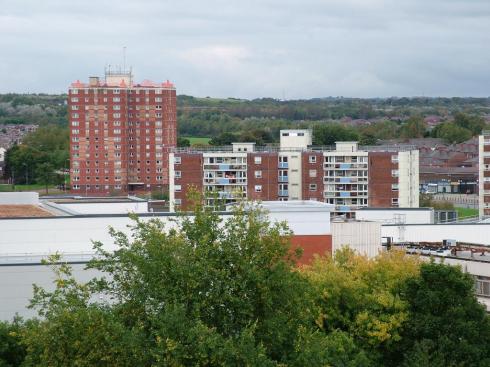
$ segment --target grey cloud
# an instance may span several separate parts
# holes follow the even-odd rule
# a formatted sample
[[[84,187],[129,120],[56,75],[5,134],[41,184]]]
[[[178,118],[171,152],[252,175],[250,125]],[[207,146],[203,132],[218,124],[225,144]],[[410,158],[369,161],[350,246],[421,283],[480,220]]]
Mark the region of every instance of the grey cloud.
[[[21,0],[3,3],[0,12],[0,92],[64,92],[71,81],[102,73],[104,65],[121,63],[122,45],[127,46],[128,63],[133,64],[136,79],[174,80],[180,93],[208,96],[255,98],[265,96],[295,98],[321,97],[330,95],[361,96],[464,95],[489,96],[490,75],[487,70],[490,62],[490,2],[482,0],[325,0],[228,0],[200,1],[196,0],[158,1],[101,0],[97,1]]]

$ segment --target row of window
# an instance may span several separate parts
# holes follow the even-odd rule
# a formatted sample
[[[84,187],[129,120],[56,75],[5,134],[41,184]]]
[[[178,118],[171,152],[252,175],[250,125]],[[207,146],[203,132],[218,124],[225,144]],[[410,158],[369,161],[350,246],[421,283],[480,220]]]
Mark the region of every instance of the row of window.
[[[317,184],[309,184],[308,187],[310,192],[316,192],[317,190]],[[288,185],[286,184],[281,184],[278,186],[278,190],[281,191],[287,191],[288,189]],[[255,185],[254,189],[256,193],[257,192],[262,192],[262,185]]]
[[[90,130],[86,130],[86,135],[88,136],[96,134],[99,134],[99,129],[94,129],[91,134]],[[122,131],[121,129],[113,129],[111,130],[113,134],[119,135],[123,132]],[[72,129],[71,132],[74,136],[80,134],[80,129]],[[155,134],[161,136],[163,132],[163,130],[162,129],[156,129],[154,130]],[[150,134],[150,129],[146,129],[144,134]],[[135,133],[135,129],[129,129],[129,133]],[[104,132],[108,132],[110,130],[104,129]]]
[[[113,94],[120,94],[121,89],[99,88],[85,88],[87,89],[82,89],[84,92],[84,94],[89,94],[89,90],[94,92],[94,94],[98,94],[98,90],[102,90],[102,94],[108,94],[109,90]],[[155,89],[134,89],[128,90],[129,95],[130,94],[134,94],[139,95],[141,91],[142,93],[141,94],[149,95],[151,90],[155,92],[155,94],[162,94],[163,90],[158,88],[153,88]],[[71,94],[77,94],[79,93],[79,89],[73,88],[69,90]],[[155,97],[155,100],[159,99],[161,101],[161,97]]]
[[[121,190],[122,188],[122,186],[120,185],[115,185],[114,184],[113,189],[117,190]],[[73,189],[78,190],[80,189],[80,185],[76,184],[72,186]],[[85,185],[85,189],[88,190],[92,189],[91,188],[91,186],[89,185]],[[100,188],[100,186],[98,185],[94,185],[94,189],[97,190],[101,189]],[[109,190],[110,186],[108,185],[104,185],[104,189],[107,190]]]
[[[78,119],[80,118],[80,114],[78,113],[72,113],[71,117],[73,118],[71,119]],[[121,118],[121,113],[117,112],[116,113],[112,113],[112,117],[115,118]],[[158,112],[156,112],[153,117],[160,118],[163,116],[162,113]],[[145,115],[146,118],[149,118],[151,114],[147,113]],[[140,117],[140,115],[136,113],[136,117]],[[119,108],[114,108],[114,110],[119,110]],[[129,117],[133,117],[132,113],[131,115],[130,113]],[[86,120],[88,116],[89,115],[85,115]],[[105,116],[108,114],[104,114]]]
[[[72,180],[76,182],[81,180],[79,176],[73,176],[72,179]],[[114,179],[114,181],[122,181],[122,177],[120,176],[115,176]],[[158,181],[162,181],[163,180],[163,176],[156,176],[156,180]],[[90,181],[92,177],[88,176],[83,178],[87,181]],[[95,176],[94,179],[95,181],[99,181],[100,179],[100,177],[99,176]],[[105,181],[109,181],[109,177],[105,176],[104,179]],[[151,178],[152,177],[148,176],[147,175],[146,179],[148,182]],[[139,180],[142,178],[139,176],[136,178]],[[180,191],[180,184],[175,186],[179,186],[179,190],[177,191]]]

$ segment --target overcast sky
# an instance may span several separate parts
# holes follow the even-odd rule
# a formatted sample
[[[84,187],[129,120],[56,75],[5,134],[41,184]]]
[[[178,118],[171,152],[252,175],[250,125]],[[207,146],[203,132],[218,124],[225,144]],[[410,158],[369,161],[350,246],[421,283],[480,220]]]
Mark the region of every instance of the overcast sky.
[[[138,0],[83,0],[0,0],[0,92],[63,92],[76,78],[84,81],[91,75],[102,75],[106,64],[122,64],[122,47],[127,46],[127,64],[132,66],[136,80],[151,79],[157,81],[169,79],[175,83],[179,94],[202,96],[251,98],[268,97],[292,99],[331,96],[373,97],[400,96],[490,96],[490,0],[284,0]]]

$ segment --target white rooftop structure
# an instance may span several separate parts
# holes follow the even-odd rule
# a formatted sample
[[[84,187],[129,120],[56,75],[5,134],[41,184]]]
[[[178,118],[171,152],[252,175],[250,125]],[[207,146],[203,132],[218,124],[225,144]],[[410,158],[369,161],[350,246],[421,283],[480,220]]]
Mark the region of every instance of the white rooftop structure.
[[[295,130],[292,129],[288,130],[280,130],[280,149],[305,149],[312,144],[312,131],[305,129],[297,129]]]

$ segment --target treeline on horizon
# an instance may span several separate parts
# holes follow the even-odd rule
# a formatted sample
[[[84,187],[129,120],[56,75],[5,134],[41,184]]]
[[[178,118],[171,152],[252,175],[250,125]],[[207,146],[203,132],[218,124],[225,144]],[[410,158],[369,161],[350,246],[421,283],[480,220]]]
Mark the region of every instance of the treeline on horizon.
[[[299,254],[291,248],[290,232],[285,223],[271,223],[264,212],[252,206],[239,206],[225,221],[195,194],[195,211],[190,215],[183,215],[171,230],[158,220],[141,221],[136,218],[130,235],[111,229],[111,234],[118,249],[108,253],[99,241],[94,244],[97,255],[87,266],[96,277],[86,283],[79,282],[57,254],[51,258],[54,286],[49,290],[34,285],[31,305],[38,313],[38,317],[0,322],[0,366],[20,367],[41,366],[197,366],[318,367],[331,366],[362,367],[400,366],[405,367],[485,367],[490,365],[490,319],[485,309],[476,299],[474,278],[457,267],[431,262],[395,250],[382,252],[377,258],[369,259],[345,248],[335,254],[318,257],[311,266],[297,267]]]
[[[461,143],[489,128],[484,117],[490,109],[490,98],[397,98],[375,99],[333,98],[285,101],[266,98],[251,100],[201,98],[181,95],[178,99],[178,146],[189,146],[191,141],[185,137],[211,137],[209,144],[218,146],[240,141],[254,142],[258,145],[278,143],[280,129],[296,128],[313,129],[313,144],[319,146],[331,146],[337,141],[358,141],[362,145],[375,145],[385,140],[395,139],[402,142],[412,138],[434,137],[442,139],[447,143]],[[23,144],[13,146],[7,151],[5,177],[14,178],[16,183],[53,183],[59,181],[59,175],[54,172],[66,169],[69,156],[69,137],[67,119],[66,95],[28,94],[0,94],[0,134],[8,134],[5,124],[39,124],[40,129],[24,137]],[[427,126],[423,116],[439,116],[442,123],[431,129]],[[341,119],[371,119],[369,124],[351,126]],[[46,171],[53,172],[48,174],[41,173]]]
[[[359,119],[377,119],[386,118],[401,122],[412,115],[432,115],[448,118],[457,112],[462,112],[479,115],[490,113],[490,98],[462,97],[447,98],[443,97],[358,98],[334,97],[292,100],[281,100],[270,98],[261,98],[250,100],[230,98],[225,99],[211,98],[200,98],[184,95],[178,95],[178,114],[184,118],[188,115],[195,116],[197,112],[210,111],[217,113],[224,113],[232,118],[245,119],[249,118],[268,119],[280,119],[299,122],[304,121],[339,120],[344,118]],[[9,93],[0,95],[0,124],[14,123],[27,124],[57,123],[67,124],[66,94],[21,94]]]

